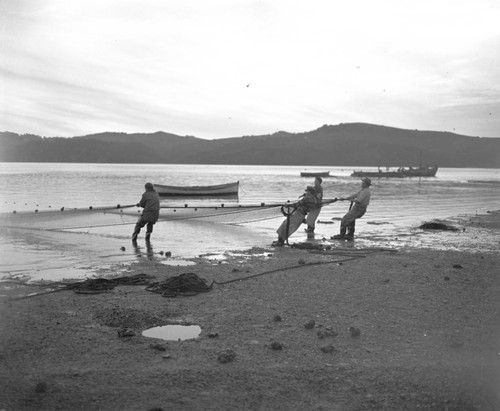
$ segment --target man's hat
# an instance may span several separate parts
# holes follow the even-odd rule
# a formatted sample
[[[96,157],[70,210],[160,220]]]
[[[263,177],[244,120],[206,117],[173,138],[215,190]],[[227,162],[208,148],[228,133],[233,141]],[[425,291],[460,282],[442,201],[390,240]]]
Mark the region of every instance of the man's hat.
[[[360,180],[366,184],[366,185],[370,186],[371,184],[371,179],[367,177],[365,177]]]

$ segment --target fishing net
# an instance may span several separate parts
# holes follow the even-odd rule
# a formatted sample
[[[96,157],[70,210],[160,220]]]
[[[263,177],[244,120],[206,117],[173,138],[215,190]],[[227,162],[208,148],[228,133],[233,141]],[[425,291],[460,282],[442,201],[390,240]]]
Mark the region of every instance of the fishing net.
[[[0,214],[0,224],[2,227],[46,230],[63,230],[84,227],[93,227],[132,224],[137,220],[137,214],[133,215],[120,206],[113,207],[109,207],[81,209],[74,209],[62,208],[59,210],[29,211],[6,213]]]
[[[106,227],[122,225],[135,225],[142,209],[138,208],[134,206],[119,206],[81,209],[73,209],[63,208],[59,210],[29,211],[6,213],[0,213],[0,226],[7,228],[34,229],[43,230],[74,230],[99,227]],[[267,205],[232,205],[226,206],[222,204],[210,206],[185,204],[177,206],[161,206],[159,221],[195,220],[220,224],[242,224],[282,217],[279,204]]]
[[[33,293],[17,297],[10,298],[8,301],[20,300],[67,290],[71,290],[78,294],[92,294],[105,293],[113,290],[116,286],[123,285],[148,285],[154,277],[147,274],[141,273],[139,274],[109,279],[101,278],[88,279],[76,282],[55,282],[50,284],[50,288],[57,287],[54,289],[38,293]],[[24,282],[15,281],[15,284],[20,285],[28,285],[28,283]],[[47,284],[41,284],[41,286],[45,286]]]
[[[212,285],[208,285],[207,281],[193,273],[185,273],[178,276],[171,277],[161,282],[152,283],[145,288],[149,291],[160,294],[164,297],[188,296],[192,296],[202,292],[207,292],[212,290]]]
[[[72,208],[62,208],[58,210],[27,211],[7,213],[0,213],[0,227],[11,228],[31,229],[60,231],[65,230],[75,230],[99,227],[106,227],[124,225],[134,225],[142,210],[134,205],[117,205],[106,207]],[[283,207],[290,206],[290,203],[256,204],[249,204],[245,205],[234,203],[211,204],[200,202],[194,202],[190,204],[162,205],[160,211],[159,221],[173,221],[190,220],[208,222],[219,224],[229,224],[238,225],[279,218],[283,218]],[[337,200],[324,200],[324,206]]]
[[[267,205],[262,205],[217,206],[203,206],[199,207],[195,206],[181,207],[162,207],[160,215],[160,219],[165,220],[196,220],[216,223],[221,224],[242,224],[282,217],[281,208],[280,204]]]
[[[149,284],[149,280],[153,278],[152,276],[145,274],[136,274],[138,275],[128,276],[110,279],[99,278],[95,279],[89,279],[79,282],[65,284],[65,288],[73,290],[75,293],[84,294],[92,294],[106,292],[113,289],[118,285],[144,285]]]

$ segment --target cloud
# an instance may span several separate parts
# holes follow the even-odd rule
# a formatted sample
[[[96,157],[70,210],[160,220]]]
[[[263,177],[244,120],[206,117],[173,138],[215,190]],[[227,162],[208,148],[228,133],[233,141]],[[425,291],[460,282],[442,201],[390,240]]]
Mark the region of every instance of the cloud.
[[[452,122],[464,134],[500,137],[498,104],[500,91],[496,85],[500,67],[495,51],[500,44],[500,6],[489,0],[429,1],[414,2],[390,0],[382,2],[363,0],[354,2],[261,0],[170,1],[60,0],[4,2],[0,2],[3,45],[0,51],[0,81],[4,102],[0,118],[0,126],[5,130],[49,135],[70,136],[110,130],[130,132],[159,130],[208,138],[268,133],[280,130],[295,132],[340,122],[363,121],[408,128],[433,128],[452,131]],[[492,112],[485,118],[480,114],[484,111]]]

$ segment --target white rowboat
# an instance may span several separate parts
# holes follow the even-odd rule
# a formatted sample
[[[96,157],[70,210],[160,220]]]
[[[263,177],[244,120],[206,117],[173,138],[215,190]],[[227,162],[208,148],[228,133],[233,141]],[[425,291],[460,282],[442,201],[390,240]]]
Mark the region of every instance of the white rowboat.
[[[203,186],[172,186],[168,185],[154,184],[156,190],[160,196],[177,196],[181,197],[188,196],[212,197],[221,196],[229,196],[238,195],[239,185],[239,181],[235,182],[217,185]]]

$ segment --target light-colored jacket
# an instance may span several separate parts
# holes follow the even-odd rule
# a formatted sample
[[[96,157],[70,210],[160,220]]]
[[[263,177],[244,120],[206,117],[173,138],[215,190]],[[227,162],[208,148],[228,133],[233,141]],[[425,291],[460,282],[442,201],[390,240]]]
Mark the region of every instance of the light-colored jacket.
[[[362,189],[356,194],[350,198],[348,199],[354,200],[355,204],[356,207],[362,209],[366,210],[370,202],[371,192],[371,190],[367,187],[366,187]]]

